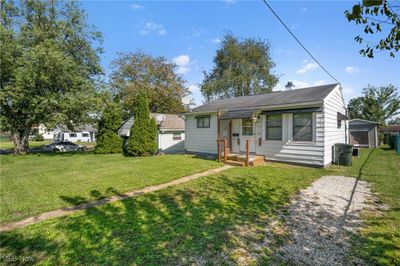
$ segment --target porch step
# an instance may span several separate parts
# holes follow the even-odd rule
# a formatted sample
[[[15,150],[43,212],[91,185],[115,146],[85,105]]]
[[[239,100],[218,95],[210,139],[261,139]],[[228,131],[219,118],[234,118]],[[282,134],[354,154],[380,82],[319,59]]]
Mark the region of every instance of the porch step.
[[[230,164],[233,165],[232,162],[233,162],[237,163],[234,165],[239,165],[240,162],[241,166],[245,166],[246,159],[246,155],[242,154],[228,154],[226,164]],[[254,155],[250,155],[249,166],[255,166],[261,164],[265,162],[264,156]]]
[[[245,163],[243,162],[231,160],[228,160],[224,162],[225,164],[234,166],[238,166],[242,167],[245,166]]]

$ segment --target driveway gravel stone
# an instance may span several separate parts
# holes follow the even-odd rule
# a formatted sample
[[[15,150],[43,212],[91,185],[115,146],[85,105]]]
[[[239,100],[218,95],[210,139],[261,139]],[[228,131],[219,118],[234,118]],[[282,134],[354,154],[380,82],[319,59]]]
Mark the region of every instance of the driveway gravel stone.
[[[351,246],[349,240],[350,236],[349,232],[353,232],[360,228],[361,224],[360,212],[371,204],[372,196],[368,183],[355,178],[340,176],[324,176],[317,180],[308,188],[301,191],[298,197],[294,199],[288,209],[287,215],[284,226],[288,233],[288,236],[283,244],[277,248],[274,258],[274,262],[278,264],[301,265],[336,265],[361,264],[363,263],[351,255]]]

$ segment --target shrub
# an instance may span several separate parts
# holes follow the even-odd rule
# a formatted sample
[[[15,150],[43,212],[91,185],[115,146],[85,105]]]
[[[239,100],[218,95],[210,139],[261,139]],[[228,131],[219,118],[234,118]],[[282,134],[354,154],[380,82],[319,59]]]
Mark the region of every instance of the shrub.
[[[107,106],[103,112],[102,117],[99,124],[99,132],[97,137],[97,141],[95,149],[95,153],[121,153],[123,144],[122,138],[119,136],[117,132],[122,123],[122,110],[119,102],[119,98],[116,97],[114,101],[107,104]]]
[[[44,141],[44,138],[42,134],[37,134],[33,136],[32,140],[35,141]]]
[[[157,125],[154,119],[150,117],[150,113],[148,100],[145,94],[140,93],[137,98],[135,106],[134,115],[134,122],[130,131],[130,136],[127,143],[125,151],[126,154],[132,156],[144,156],[153,155],[157,150],[157,131],[158,133]]]

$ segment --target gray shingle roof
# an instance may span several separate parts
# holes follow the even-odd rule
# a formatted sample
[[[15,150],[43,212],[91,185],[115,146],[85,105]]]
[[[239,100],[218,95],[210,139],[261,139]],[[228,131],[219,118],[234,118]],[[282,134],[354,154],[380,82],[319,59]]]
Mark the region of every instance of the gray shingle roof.
[[[265,106],[282,105],[291,104],[313,102],[321,101],[339,84],[330,84],[328,85],[324,85],[285,91],[281,91],[249,96],[238,97],[211,102],[195,108],[191,111],[196,112],[214,112],[221,110],[244,109]]]
[[[179,116],[175,114],[169,114],[151,113],[151,117],[153,117],[156,121],[159,129],[162,130],[175,130],[180,131],[185,129],[185,123],[182,117]],[[129,136],[130,132],[130,130],[134,122],[134,116],[133,116],[129,118],[129,119],[125,121],[118,131],[119,136]],[[158,115],[161,119],[161,116],[165,116],[163,120],[157,120]]]

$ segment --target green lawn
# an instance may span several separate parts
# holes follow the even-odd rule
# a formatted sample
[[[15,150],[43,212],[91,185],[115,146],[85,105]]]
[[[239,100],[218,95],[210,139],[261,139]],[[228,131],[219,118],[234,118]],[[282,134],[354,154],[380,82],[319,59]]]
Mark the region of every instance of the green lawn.
[[[40,148],[44,146],[53,142],[52,140],[46,140],[42,141],[29,141],[29,147],[32,148]],[[14,145],[12,141],[0,141],[0,149],[8,150],[12,150],[14,149]],[[89,149],[90,149],[94,148],[95,144],[95,142],[77,142],[77,144],[80,144],[87,147]]]
[[[360,174],[360,178],[369,182],[372,186],[373,191],[378,195],[380,205],[386,206],[373,212],[365,213],[363,217],[365,221],[365,227],[362,231],[360,237],[355,238],[354,251],[360,255],[370,265],[400,265],[400,157],[394,151],[383,148],[373,150],[370,155]],[[356,176],[356,167],[349,171]]]
[[[0,200],[1,212],[0,219],[1,223],[18,220],[25,217],[62,207],[81,203],[85,201],[113,195],[115,191],[124,192],[151,185],[163,183],[184,176],[220,166],[217,162],[184,155],[170,155],[140,158],[125,157],[121,155],[101,155],[82,153],[76,154],[71,153],[67,154],[35,154],[24,156],[0,155]]]
[[[51,140],[46,140],[44,141],[29,141],[29,147],[32,148],[39,148],[52,142]],[[14,148],[14,143],[11,141],[0,141],[0,149],[9,150],[15,149]]]
[[[271,164],[253,168],[236,168],[160,191],[82,211],[70,216],[49,220],[39,224],[0,234],[1,247],[0,254],[13,254],[17,256],[31,256],[38,262],[45,264],[137,264],[141,265],[178,264],[225,264],[229,263],[244,264],[268,264],[268,257],[273,250],[262,246],[265,228],[271,228],[271,220],[290,200],[294,193],[322,175],[339,174],[358,176],[361,168],[361,178],[370,181],[375,192],[379,193],[381,200],[391,206],[391,211],[365,214],[366,226],[359,239],[354,239],[355,252],[364,258],[367,263],[393,265],[400,263],[399,248],[399,232],[400,202],[399,157],[392,151],[378,149],[369,154],[369,150],[362,150],[362,157],[354,159],[353,167],[341,167],[333,166],[329,169],[317,169],[276,164]],[[278,246],[285,232],[273,231],[275,238],[268,246]],[[121,193],[115,188],[112,193]],[[259,255],[250,257],[250,253]]]

